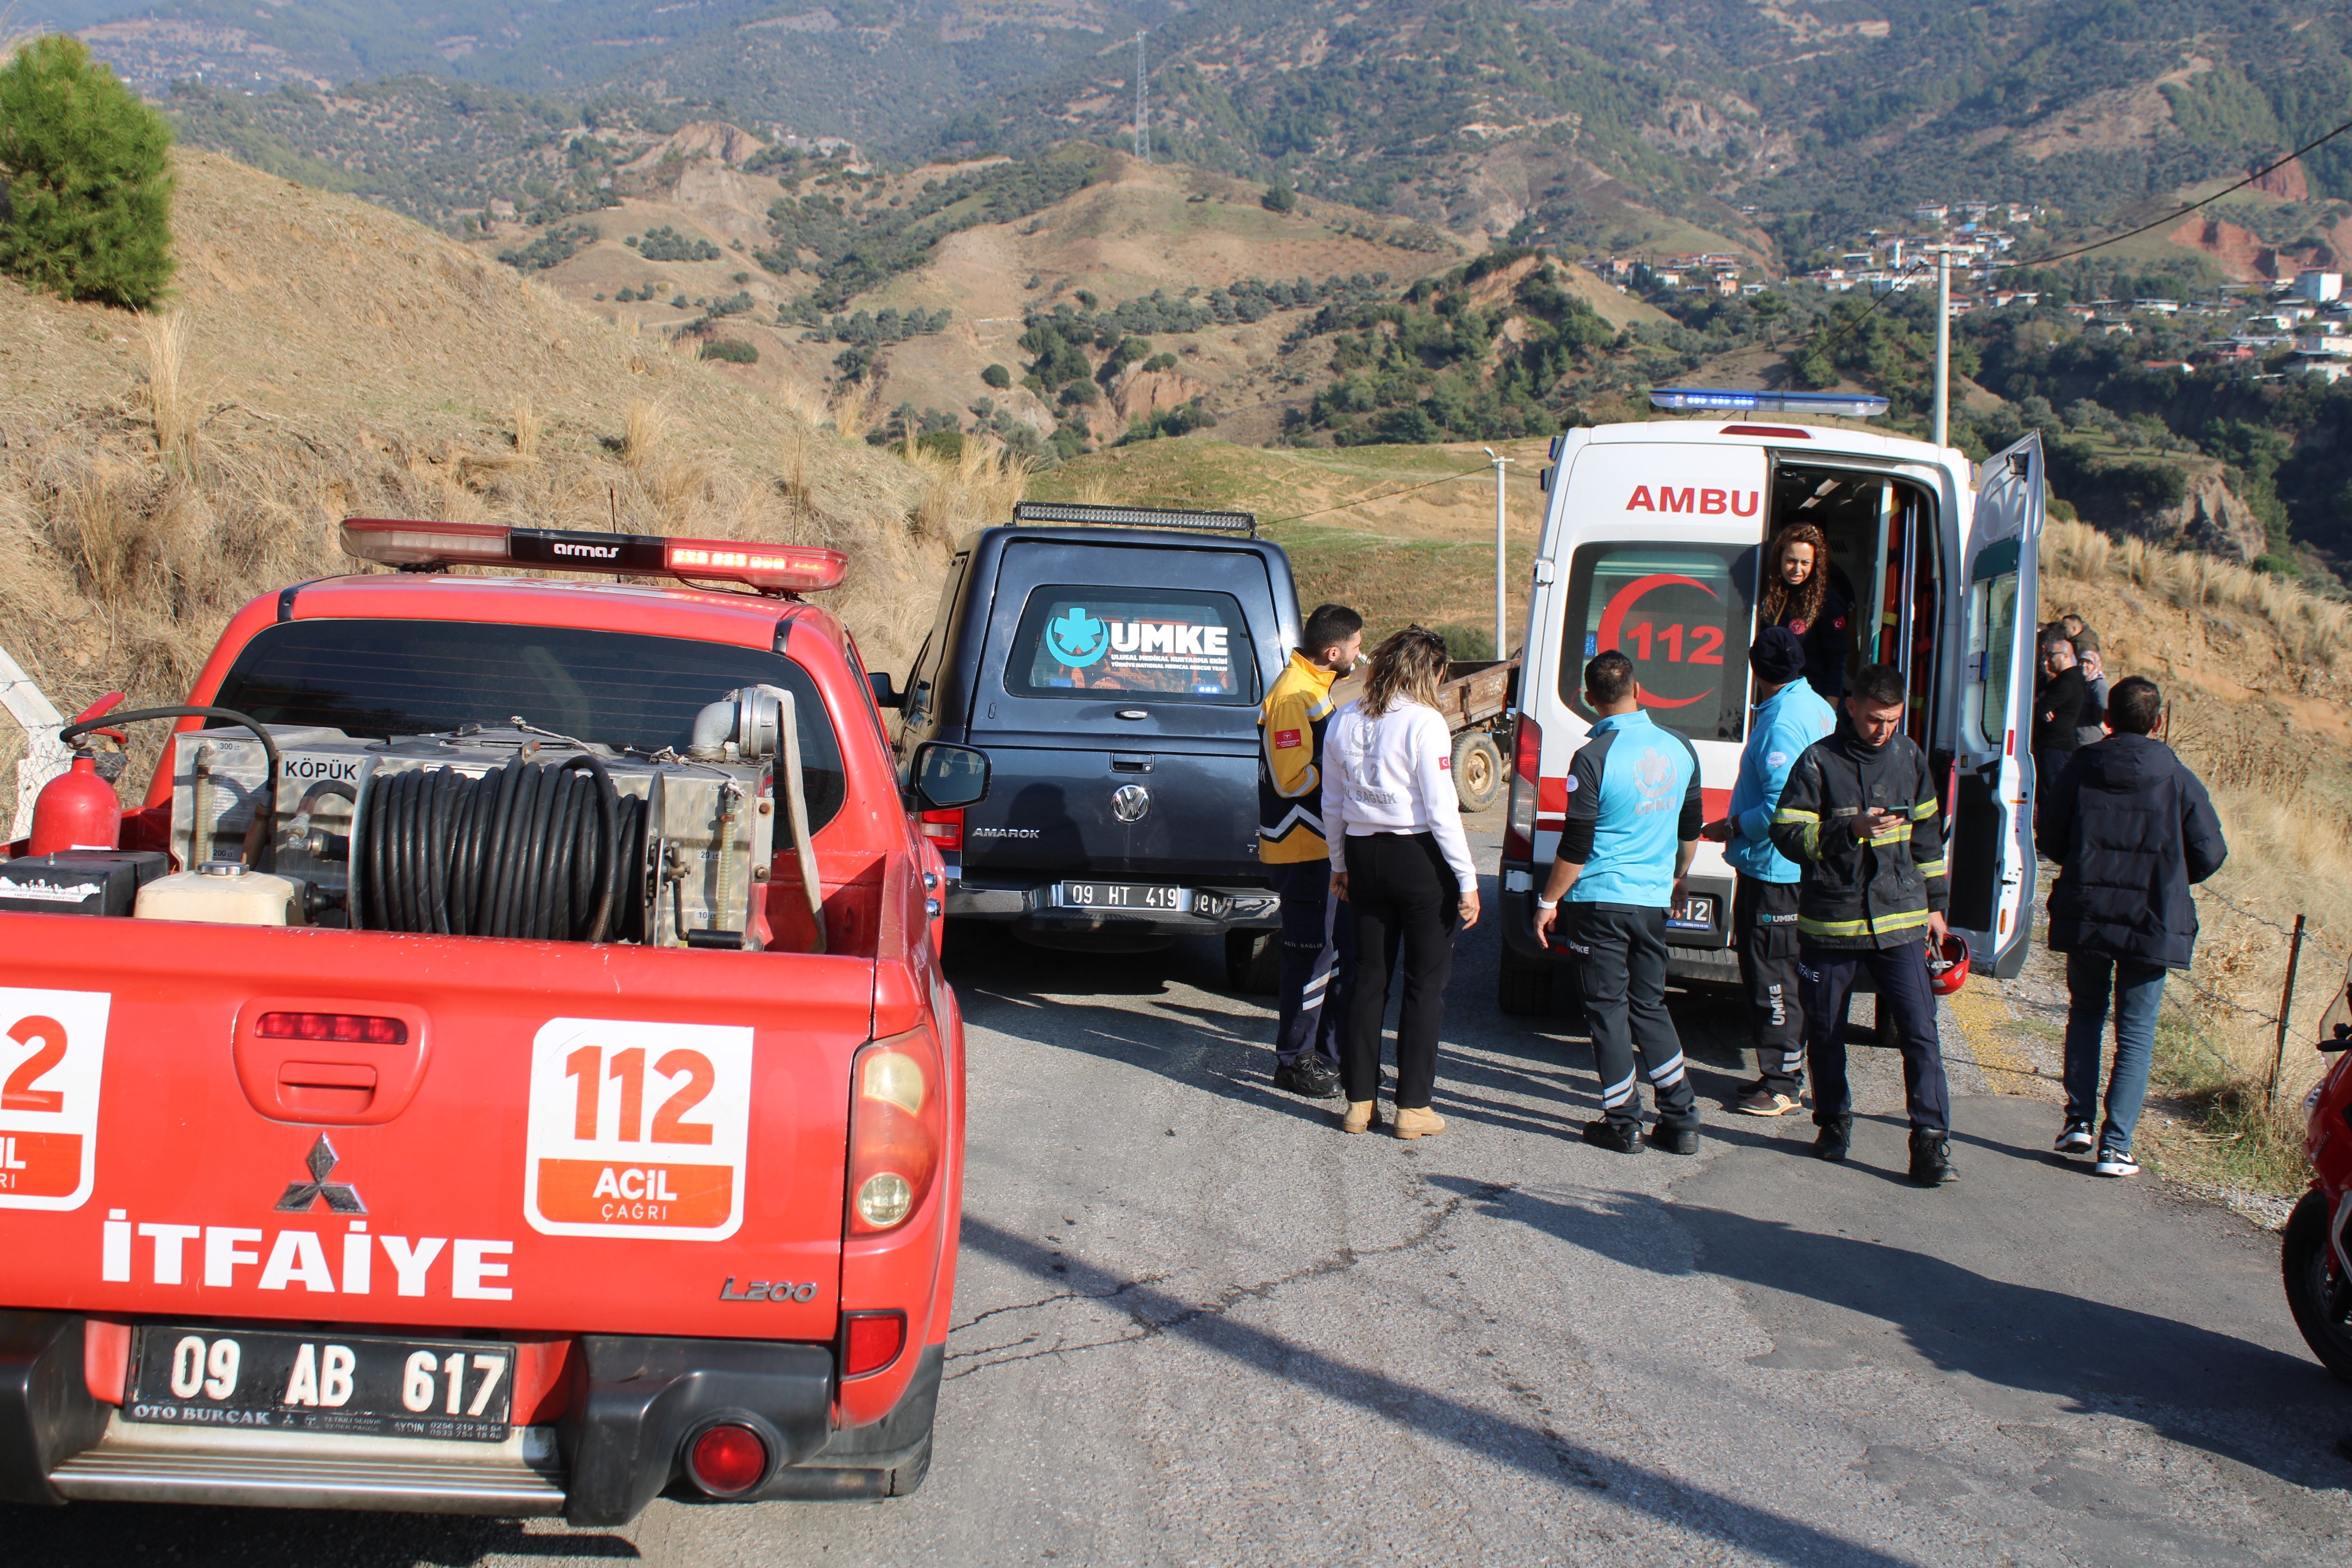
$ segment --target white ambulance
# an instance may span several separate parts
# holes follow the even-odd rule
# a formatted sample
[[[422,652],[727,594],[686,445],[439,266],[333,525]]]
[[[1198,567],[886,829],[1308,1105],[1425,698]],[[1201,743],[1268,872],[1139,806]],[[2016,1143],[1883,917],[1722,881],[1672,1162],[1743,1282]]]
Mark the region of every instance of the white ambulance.
[[[1706,389],[1657,391],[1654,405],[1687,416],[1580,429],[1555,440],[1542,534],[1533,571],[1501,880],[1505,944],[1497,996],[1505,1013],[1538,1013],[1549,1005],[1553,960],[1532,935],[1533,894],[1558,847],[1571,760],[1595,719],[1580,693],[1585,661],[1612,647],[1632,658],[1650,716],[1694,742],[1708,821],[1725,815],[1749,721],[1751,643],[1768,540],[1800,521],[1821,527],[1852,606],[1848,673],[1880,661],[1904,668],[1912,696],[1906,723],[1945,782],[1952,929],[1968,940],[1972,969],[2012,975],[2026,955],[2033,873],[2030,729],[2038,599],[2035,546],[2043,522],[2043,458],[2036,435],[1974,466],[1958,450],[1808,419],[1884,412],[1883,398]],[[1681,981],[1737,984],[1730,921],[1734,876],[1718,846],[1702,841],[1682,906],[1669,912],[1670,975]]]

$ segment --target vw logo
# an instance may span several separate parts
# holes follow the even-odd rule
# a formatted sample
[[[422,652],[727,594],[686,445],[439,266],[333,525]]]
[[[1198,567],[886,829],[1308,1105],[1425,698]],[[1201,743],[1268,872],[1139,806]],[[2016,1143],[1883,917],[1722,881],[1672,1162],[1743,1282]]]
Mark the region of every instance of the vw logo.
[[[1139,784],[1128,784],[1117,790],[1112,796],[1112,810],[1117,820],[1124,824],[1134,824],[1144,818],[1150,811],[1151,799],[1149,789]]]

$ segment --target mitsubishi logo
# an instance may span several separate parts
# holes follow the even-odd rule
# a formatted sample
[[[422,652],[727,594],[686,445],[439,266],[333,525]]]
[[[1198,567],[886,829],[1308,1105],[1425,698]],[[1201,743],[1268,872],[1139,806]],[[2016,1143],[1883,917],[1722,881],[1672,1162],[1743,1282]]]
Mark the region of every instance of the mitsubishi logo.
[[[1140,784],[1128,784],[1117,790],[1112,796],[1112,810],[1117,820],[1123,824],[1133,824],[1140,821],[1150,811],[1151,799],[1149,790]]]
[[[312,1180],[291,1182],[275,1206],[278,1212],[301,1213],[310,1210],[315,1202],[323,1199],[331,1212],[362,1215],[368,1212],[355,1187],[346,1184],[330,1182],[328,1178],[339,1164],[339,1157],[325,1133],[319,1135],[305,1160]]]

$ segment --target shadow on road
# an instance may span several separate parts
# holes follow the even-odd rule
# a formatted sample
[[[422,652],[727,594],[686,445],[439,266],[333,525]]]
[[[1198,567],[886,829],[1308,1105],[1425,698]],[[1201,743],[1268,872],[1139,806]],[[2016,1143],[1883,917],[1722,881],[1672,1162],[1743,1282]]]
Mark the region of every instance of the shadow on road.
[[[1882,1333],[1843,1314],[1893,1326],[1909,1352],[1941,1373],[1961,1373],[2000,1387],[2064,1399],[2144,1423],[2174,1441],[2204,1449],[2306,1488],[2341,1489],[2351,1484],[2329,1446],[2302,1431],[2300,1440],[2275,1441],[2281,1412],[2299,1408],[2340,1418],[2352,1400],[2312,1363],[2227,1332],[2135,1309],[2135,1281],[2112,1279],[2113,1300],[2002,1279],[1932,1253],[1862,1236],[1810,1229],[1799,1223],[1615,1193],[1568,1200],[1434,1173],[1431,1184],[1482,1200],[1477,1212],[1523,1224],[1631,1267],[1670,1273],[1654,1239],[1660,1230],[1679,1229],[1697,1242],[1696,1271],[1799,1300],[1781,1310],[1759,1313],[1760,1327],[1800,1326],[1758,1364],[1827,1373],[1855,1364],[1889,1364]],[[1988,1250],[2003,1248],[1997,1234],[1984,1238]]]
[[[334,1564],[336,1568],[467,1568],[491,1557],[638,1559],[638,1549],[619,1535],[527,1531],[521,1521],[414,1515],[78,1502],[58,1510],[0,1506],[0,1559],[41,1568],[124,1568],[131,1564],[169,1563],[177,1568],[246,1568],[255,1564]]]
[[[1627,1464],[1552,1432],[1349,1363],[1299,1342],[1235,1321],[1220,1309],[1193,1306],[1148,1285],[1125,1279],[967,1214],[963,1223],[963,1244],[1062,1289],[1099,1300],[1113,1298],[1150,1337],[1171,1334],[1246,1367],[1356,1405],[1406,1428],[1559,1486],[1604,1494],[1620,1505],[1693,1533],[1716,1539],[1789,1565],[1854,1564],[1864,1568],[1894,1568],[1904,1560],[1647,1468]]]

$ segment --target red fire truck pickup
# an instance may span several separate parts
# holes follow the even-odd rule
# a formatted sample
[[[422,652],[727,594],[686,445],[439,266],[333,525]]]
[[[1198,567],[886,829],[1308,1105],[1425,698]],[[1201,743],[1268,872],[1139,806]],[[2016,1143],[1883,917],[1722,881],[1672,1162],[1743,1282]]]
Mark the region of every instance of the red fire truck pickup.
[[[403,570],[304,583],[255,601],[232,619],[184,709],[116,712],[63,733],[177,718],[144,806],[115,819],[87,763],[50,784],[0,876],[0,1500],[109,1500],[562,1516],[580,1525],[625,1522],[662,1492],[739,1500],[899,1496],[926,1474],[957,1259],[964,1111],[961,1019],[938,964],[940,865],[908,816],[983,797],[986,759],[944,744],[913,759],[903,793],[877,706],[893,700],[835,617],[799,595],[842,581],[838,552],[728,542],[354,519],[342,528],[350,553]],[[465,565],[613,574],[613,582],[453,574]]]

